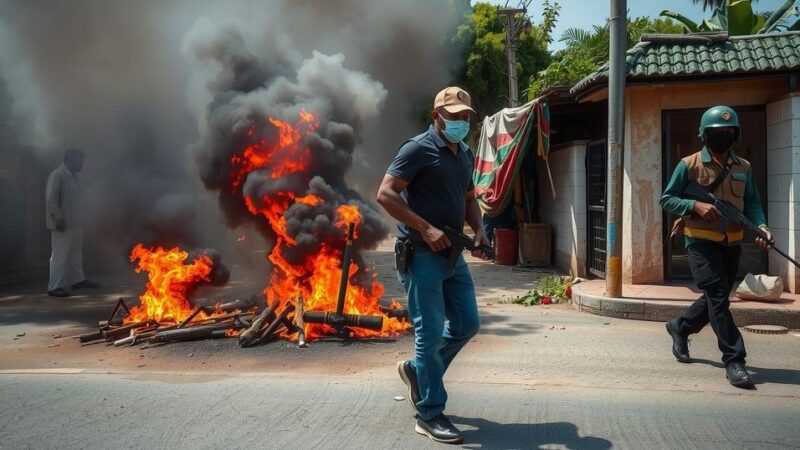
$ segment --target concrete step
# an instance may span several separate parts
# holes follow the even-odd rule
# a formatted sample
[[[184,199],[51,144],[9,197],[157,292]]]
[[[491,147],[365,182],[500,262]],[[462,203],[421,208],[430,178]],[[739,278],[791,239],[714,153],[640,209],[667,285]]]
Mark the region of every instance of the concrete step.
[[[604,296],[605,280],[592,280],[572,286],[573,306],[580,311],[598,315],[626,319],[656,321],[666,321],[682,314],[691,303],[700,297],[701,293],[697,290],[688,286],[662,285],[627,285],[623,287],[623,298],[615,298]],[[781,299],[773,302],[746,301],[731,296],[731,310],[737,325],[741,327],[749,325],[778,325],[793,329],[800,329],[800,295],[792,294],[784,294]]]

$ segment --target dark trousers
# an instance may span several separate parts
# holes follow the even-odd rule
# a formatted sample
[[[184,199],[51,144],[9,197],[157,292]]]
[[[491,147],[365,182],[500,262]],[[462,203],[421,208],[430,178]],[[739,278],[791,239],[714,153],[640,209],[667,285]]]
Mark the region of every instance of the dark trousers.
[[[690,268],[695,282],[704,295],[690,306],[683,316],[679,318],[679,332],[685,336],[699,332],[705,325],[710,324],[718,339],[718,346],[722,353],[722,361],[726,364],[732,362],[745,362],[746,353],[743,338],[737,327],[731,314],[729,296],[737,273],[741,249],[739,245],[730,246],[709,241],[698,240],[688,246],[687,251]]]

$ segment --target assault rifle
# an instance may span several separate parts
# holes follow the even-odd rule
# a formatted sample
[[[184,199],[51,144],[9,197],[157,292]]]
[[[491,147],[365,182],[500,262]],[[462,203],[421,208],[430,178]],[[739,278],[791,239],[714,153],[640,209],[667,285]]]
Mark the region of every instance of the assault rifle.
[[[445,226],[442,231],[444,232],[451,244],[451,252],[448,261],[448,267],[453,268],[457,263],[459,257],[465,249],[471,251],[480,250],[490,259],[495,259],[495,253],[493,247],[483,244],[475,245],[474,240],[464,233],[447,226]]]
[[[771,248],[799,268],[800,268],[800,263],[775,246],[774,239],[767,239],[767,234],[761,229],[754,224],[746,217],[733,205],[727,201],[719,199],[709,192],[704,189],[700,184],[695,181],[691,181],[684,192],[685,195],[697,200],[714,205],[721,215],[719,231],[724,232],[727,230],[729,224],[739,225],[757,237],[766,241]]]

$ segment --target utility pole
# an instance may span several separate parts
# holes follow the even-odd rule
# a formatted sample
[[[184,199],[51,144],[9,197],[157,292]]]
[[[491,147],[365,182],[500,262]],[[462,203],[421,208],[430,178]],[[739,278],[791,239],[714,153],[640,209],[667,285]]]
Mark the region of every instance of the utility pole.
[[[519,45],[519,37],[521,33],[530,27],[530,22],[526,14],[527,8],[532,0],[522,0],[516,8],[509,8],[507,1],[505,7],[497,7],[497,13],[501,20],[506,30],[506,45],[508,72],[509,103],[511,107],[515,107],[519,106],[519,97],[518,80],[516,70],[516,51]]]
[[[607,213],[606,295],[610,297],[622,297],[621,247],[622,227],[622,197],[625,103],[627,4],[626,0],[610,0],[610,15],[609,19],[610,37],[608,108]]]

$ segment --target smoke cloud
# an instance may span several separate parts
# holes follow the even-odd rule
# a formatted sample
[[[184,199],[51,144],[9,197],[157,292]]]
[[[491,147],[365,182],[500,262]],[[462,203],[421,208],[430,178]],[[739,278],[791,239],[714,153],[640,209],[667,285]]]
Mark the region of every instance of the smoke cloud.
[[[87,246],[97,266],[117,262],[127,267],[125,257],[134,243],[216,248],[227,256],[236,252],[235,233],[226,230],[252,222],[242,211],[241,201],[222,189],[228,157],[245,142],[242,130],[271,116],[293,123],[302,107],[320,116],[320,128],[308,141],[312,156],[311,177],[281,179],[293,193],[315,193],[331,203],[317,209],[295,204],[287,212],[287,225],[305,251],[317,245],[307,230],[316,225],[323,231],[336,204],[357,204],[365,216],[361,232],[365,243],[378,241],[388,231],[379,214],[364,198],[371,198],[388,161],[402,141],[419,132],[416,114],[448,80],[457,67],[457,54],[444,52],[441,43],[451,34],[459,18],[448,2],[341,0],[334,2],[305,0],[264,2],[248,0],[226,2],[185,0],[140,2],[85,0],[65,2],[0,0],[0,77],[9,95],[0,97],[3,120],[13,124],[2,138],[34,153],[41,166],[30,170],[46,172],[58,165],[64,148],[80,147],[88,154],[82,178],[90,217]],[[278,187],[253,173],[242,188],[255,196]],[[31,235],[3,237],[10,240],[32,239]]]

